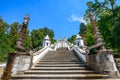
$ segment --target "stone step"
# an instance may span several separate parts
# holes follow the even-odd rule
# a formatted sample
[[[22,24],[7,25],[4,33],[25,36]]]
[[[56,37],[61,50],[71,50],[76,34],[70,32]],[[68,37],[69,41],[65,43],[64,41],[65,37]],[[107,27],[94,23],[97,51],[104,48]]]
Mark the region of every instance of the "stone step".
[[[47,52],[49,53],[45,55],[41,61],[71,61],[69,62],[74,61],[81,61],[76,55],[75,53],[64,49],[59,49],[61,50],[50,52],[51,53]]]
[[[42,74],[40,75],[36,74],[28,75],[30,74],[27,74],[23,75],[18,75],[12,76],[12,79],[26,79],[24,80],[29,79],[95,79],[104,78],[108,78],[108,75],[96,74],[86,74],[88,75],[84,74],[47,74],[49,75],[44,74],[46,75]]]
[[[71,62],[69,61],[70,62],[66,61],[62,62],[64,61],[39,61],[38,64],[83,64],[83,62]]]
[[[56,79],[59,80],[120,80],[120,79],[111,79],[107,78],[109,79]],[[57,80],[55,79],[10,79],[13,80]]]
[[[84,67],[86,66],[83,64],[44,64],[40,65],[42,64],[38,64],[34,66],[37,67],[81,67],[79,66]]]
[[[89,73],[94,73],[94,71],[88,70],[31,70],[23,72],[26,74],[89,74],[87,73],[91,74]]]
[[[94,71],[88,70],[84,63],[76,56],[74,52],[71,52],[66,49],[62,48],[61,48],[59,49],[57,50],[59,51],[48,52],[48,54],[47,54],[36,64],[32,67],[31,68],[30,70],[24,72],[24,74],[14,75],[13,75],[11,80],[107,80],[108,76],[109,77],[108,75],[100,74],[95,73]]]
[[[55,59],[50,58],[52,59],[45,58],[39,61],[42,62],[81,62],[83,61],[79,60],[69,58],[69,60],[67,59],[61,58],[57,59],[59,58]],[[71,60],[70,61],[70,59],[71,59]]]
[[[77,60],[66,60],[62,59],[64,60],[41,60],[38,62],[81,62],[83,61]]]
[[[84,70],[88,68],[85,67],[32,67],[31,70]]]

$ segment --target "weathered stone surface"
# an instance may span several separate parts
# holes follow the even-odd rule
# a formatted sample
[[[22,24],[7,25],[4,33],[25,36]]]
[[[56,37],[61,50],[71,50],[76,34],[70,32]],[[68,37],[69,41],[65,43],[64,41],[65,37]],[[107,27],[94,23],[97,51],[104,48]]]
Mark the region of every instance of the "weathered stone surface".
[[[27,13],[24,19],[24,22],[21,29],[19,33],[19,37],[17,43],[16,41],[17,46],[16,44],[15,49],[19,52],[25,52],[26,50],[23,45],[23,43],[24,43],[27,31],[28,22],[30,18],[29,17]]]
[[[9,53],[8,56],[7,64],[3,75],[3,80],[9,80],[11,77],[11,72],[13,67],[15,56],[16,58],[16,53]]]
[[[111,78],[112,77],[119,77],[119,72],[116,66],[116,64],[114,60],[114,58],[112,54],[112,51],[110,50],[100,50],[96,53],[98,54],[90,54],[88,57],[88,63],[89,67],[97,72],[102,73],[109,74]]]
[[[12,75],[15,74],[16,74],[21,71],[24,71],[29,69],[32,63],[32,59],[31,61],[32,57],[33,56],[22,54],[21,54],[17,55],[17,57],[15,59],[12,70]]]
[[[46,54],[43,58],[42,60],[38,61],[38,63],[36,63],[33,67],[32,66],[30,70],[24,72],[24,74],[16,75],[12,76],[12,79],[10,80],[23,80],[21,79],[26,80],[65,80],[63,79],[70,80],[87,80],[91,79],[92,80],[96,79],[100,79],[104,80],[109,77],[108,75],[100,74],[93,73],[95,72],[91,70],[88,70],[84,63],[85,62],[81,62],[83,61],[77,57],[74,52],[68,51],[68,50],[64,48],[60,48],[58,49],[56,50],[58,51],[51,51]]]

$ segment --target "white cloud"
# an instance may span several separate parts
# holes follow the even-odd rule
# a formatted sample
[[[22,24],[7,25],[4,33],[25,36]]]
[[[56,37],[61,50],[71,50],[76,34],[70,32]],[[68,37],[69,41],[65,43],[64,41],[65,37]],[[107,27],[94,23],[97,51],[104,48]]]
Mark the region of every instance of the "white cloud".
[[[76,21],[81,23],[85,23],[86,25],[86,21],[82,18],[84,17],[80,17],[73,14],[72,16],[71,14],[69,21],[75,21],[76,23]]]

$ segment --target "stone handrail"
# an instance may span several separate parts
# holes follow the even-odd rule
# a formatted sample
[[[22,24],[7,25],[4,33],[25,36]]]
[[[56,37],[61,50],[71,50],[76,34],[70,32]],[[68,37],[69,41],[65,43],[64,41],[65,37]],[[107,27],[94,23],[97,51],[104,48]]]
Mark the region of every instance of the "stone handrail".
[[[45,55],[45,53],[46,55],[48,51],[53,51],[53,49],[49,47],[45,47],[35,53],[33,53],[33,58],[32,62],[33,64],[37,62],[38,60],[42,59]]]
[[[58,44],[55,44],[54,51],[56,51],[57,47],[56,45]]]
[[[47,47],[45,47],[43,48],[38,51],[34,53],[33,52],[33,56],[34,56],[38,55],[44,51]]]
[[[79,58],[83,60],[82,61],[86,63],[86,58],[85,51],[84,51],[76,46],[74,46],[70,49],[72,50],[76,53]]]

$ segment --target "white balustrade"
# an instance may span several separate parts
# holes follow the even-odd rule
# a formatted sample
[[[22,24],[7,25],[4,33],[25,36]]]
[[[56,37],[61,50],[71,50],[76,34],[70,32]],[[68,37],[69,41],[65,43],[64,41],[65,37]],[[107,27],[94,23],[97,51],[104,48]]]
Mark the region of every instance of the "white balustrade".
[[[34,53],[33,54],[33,62],[32,60],[33,64],[37,62],[37,61],[41,59],[46,55],[48,51],[53,51],[53,49],[49,47],[45,46],[47,47],[45,47],[38,51]]]
[[[79,58],[84,62],[87,62],[86,58],[85,51],[84,49],[81,49],[76,46],[74,46],[70,49],[72,50],[76,53]]]

